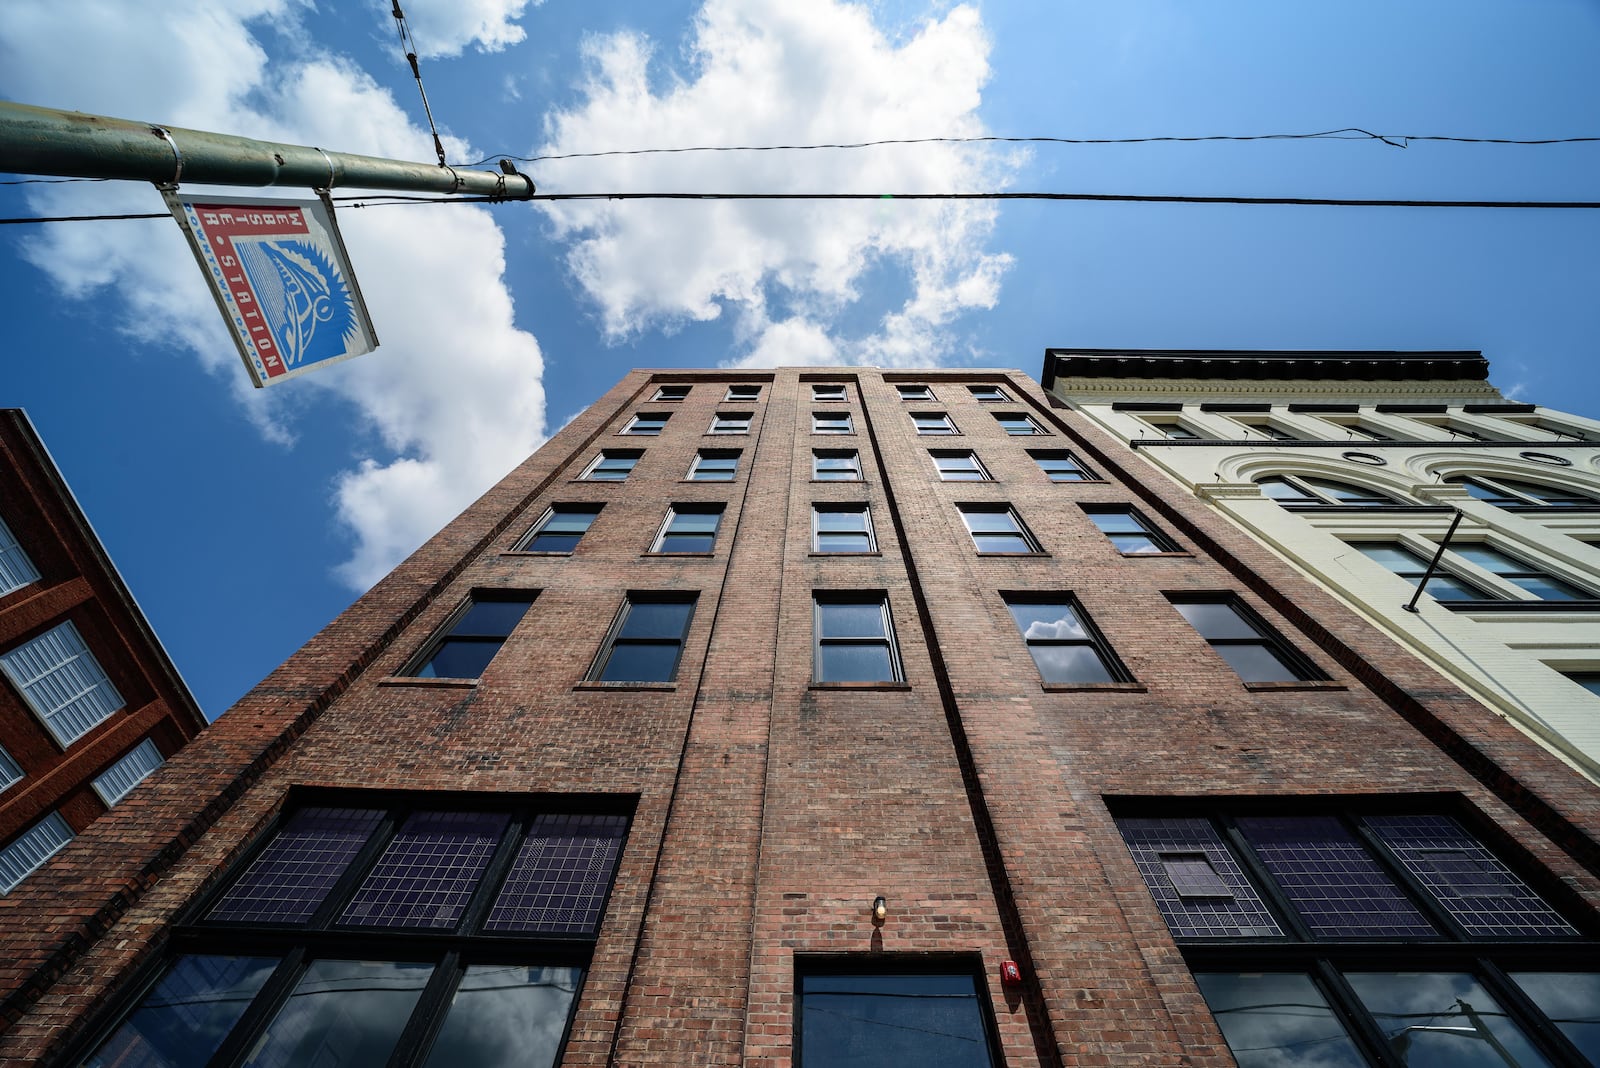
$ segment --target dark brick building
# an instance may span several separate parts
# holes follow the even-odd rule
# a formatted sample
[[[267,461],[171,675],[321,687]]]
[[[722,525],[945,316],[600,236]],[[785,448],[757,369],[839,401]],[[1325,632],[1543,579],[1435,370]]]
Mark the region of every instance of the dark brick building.
[[[70,838],[121,800],[135,785],[207,724],[102,546],[23,410],[0,408],[0,892],[9,892]]]
[[[1579,1064],[1596,1055],[1600,795],[1556,758],[1458,692],[1201,504],[1149,477],[1127,451],[1017,373],[826,368],[747,372],[634,372],[371,591],[0,906],[6,1057],[78,1064],[227,1064],[900,1065],[1228,1065],[1231,1044],[1245,1064]]]

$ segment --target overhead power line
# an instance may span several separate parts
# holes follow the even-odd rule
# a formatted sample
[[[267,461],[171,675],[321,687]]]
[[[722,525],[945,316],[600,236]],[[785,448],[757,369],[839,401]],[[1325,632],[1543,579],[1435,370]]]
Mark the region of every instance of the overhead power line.
[[[439,166],[443,167],[447,166],[444,148],[432,115],[418,63],[417,48],[406,18],[398,0],[392,0],[392,13],[395,18],[401,44],[417,85],[435,149]]]
[[[870,193],[704,193],[682,192],[613,192],[605,193],[546,193],[515,197],[516,201],[570,202],[640,200],[725,201],[1057,201],[1132,203],[1426,208],[1587,210],[1600,209],[1600,201],[1427,200],[1421,199],[1173,195],[1040,192],[919,193],[876,194]],[[355,208],[439,204],[509,203],[509,197],[457,197],[440,198],[377,194],[331,198]],[[72,216],[0,218],[0,224],[14,224],[168,218],[170,213],[143,213]]]

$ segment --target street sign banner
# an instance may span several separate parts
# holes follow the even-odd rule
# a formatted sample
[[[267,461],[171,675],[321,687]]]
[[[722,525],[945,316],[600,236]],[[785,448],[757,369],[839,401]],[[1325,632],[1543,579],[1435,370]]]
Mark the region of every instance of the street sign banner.
[[[318,200],[185,196],[175,190],[163,190],[164,198],[189,240],[256,387],[277,384],[304,373],[374,349],[378,343],[326,195]]]

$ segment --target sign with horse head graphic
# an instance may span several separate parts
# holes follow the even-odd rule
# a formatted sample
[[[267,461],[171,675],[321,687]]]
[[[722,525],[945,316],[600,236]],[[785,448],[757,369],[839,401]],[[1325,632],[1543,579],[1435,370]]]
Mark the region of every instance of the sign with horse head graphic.
[[[256,387],[260,388],[374,349],[378,342],[325,193],[318,201],[207,196],[184,197],[175,190],[163,190],[166,201],[189,240]]]

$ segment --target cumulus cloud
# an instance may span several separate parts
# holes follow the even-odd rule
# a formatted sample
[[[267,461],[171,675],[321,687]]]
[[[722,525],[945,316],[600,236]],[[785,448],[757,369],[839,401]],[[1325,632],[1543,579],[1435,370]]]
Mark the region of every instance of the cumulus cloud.
[[[111,289],[128,307],[129,331],[146,340],[185,347],[229,383],[258,427],[273,441],[291,441],[296,413],[315,390],[335,395],[368,431],[369,452],[331,486],[333,505],[356,543],[338,574],[358,590],[375,580],[540,443],[544,427],[543,359],[534,336],[514,327],[512,297],[505,282],[504,236],[486,210],[466,207],[442,211],[346,212],[340,221],[382,340],[380,351],[263,392],[248,389],[233,346],[175,224],[127,223],[115,228],[53,227],[26,251],[66,294],[81,297]],[[347,60],[315,50],[298,32],[298,6],[288,0],[179,0],[165,4],[158,19],[137,6],[89,0],[8,0],[0,9],[0,93],[53,105],[303,143],[334,144],[355,152],[415,159],[431,157],[431,142],[385,91]],[[89,196],[96,211],[150,211],[157,202],[148,187],[107,185],[50,187],[34,196],[35,206],[51,214],[80,212]],[[257,34],[267,27],[299,49],[269,60]]]
[[[524,40],[527,32],[517,23],[530,5],[529,0],[404,0],[402,7],[420,55],[425,58],[458,56],[470,45],[483,52],[497,52]],[[377,11],[392,13],[392,4],[386,1],[374,6]],[[531,6],[537,6],[544,0],[535,0]]]
[[[869,202],[606,202],[547,205],[556,233],[571,243],[567,264],[611,341],[729,316],[745,363],[863,362],[890,365],[926,364],[953,354],[947,326],[967,311],[993,307],[1010,257],[984,249],[996,219],[992,204],[882,201]],[[894,40],[871,21],[867,6],[823,0],[708,0],[695,22],[685,75],[662,79],[652,42],[628,32],[590,40],[580,105],[548,115],[545,154],[645,147],[840,142],[985,133],[976,111],[989,73],[987,40],[976,10],[962,5]],[[966,145],[922,145],[842,151],[636,156],[545,163],[538,177],[544,191],[654,191],[937,192],[994,189],[1007,181],[1010,162],[992,150]],[[845,332],[836,325],[877,271],[888,271],[910,294],[867,331]]]

